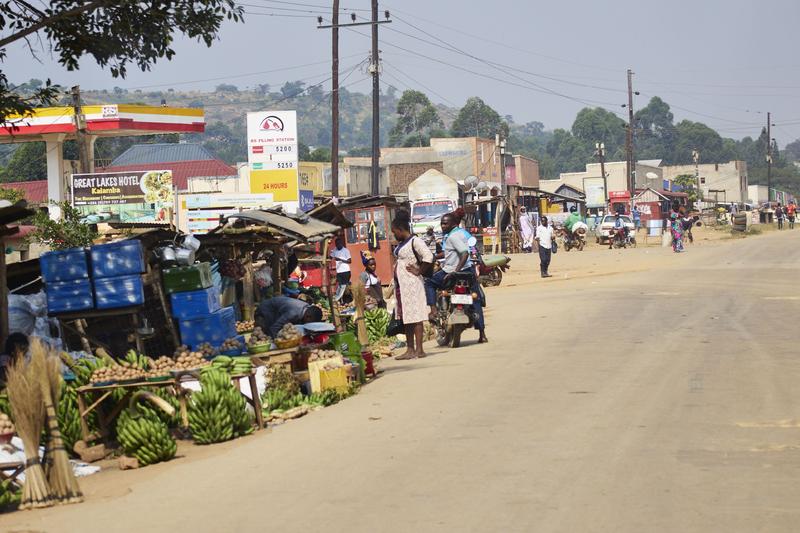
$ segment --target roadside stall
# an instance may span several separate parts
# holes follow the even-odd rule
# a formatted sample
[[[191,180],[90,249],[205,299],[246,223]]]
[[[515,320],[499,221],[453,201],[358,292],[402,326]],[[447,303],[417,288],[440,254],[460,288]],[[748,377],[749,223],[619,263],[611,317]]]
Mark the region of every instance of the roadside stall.
[[[360,259],[362,251],[370,251],[376,259],[378,277],[385,282],[393,278],[393,258],[392,253],[395,242],[391,232],[391,222],[397,210],[404,206],[390,196],[372,196],[364,195],[343,200],[338,207],[352,226],[344,231],[346,245],[352,256],[352,275],[355,280],[364,270]]]
[[[4,345],[9,332],[8,314],[8,289],[6,265],[6,250],[5,239],[18,233],[19,228],[10,224],[21,220],[33,215],[33,211],[28,209],[26,201],[22,201],[12,204],[10,202],[0,201],[0,346]]]

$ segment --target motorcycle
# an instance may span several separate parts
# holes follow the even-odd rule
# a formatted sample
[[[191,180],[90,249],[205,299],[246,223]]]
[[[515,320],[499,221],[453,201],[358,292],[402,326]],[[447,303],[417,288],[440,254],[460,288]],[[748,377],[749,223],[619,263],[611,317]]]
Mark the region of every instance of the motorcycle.
[[[509,268],[510,258],[505,255],[482,255],[480,252],[474,251],[472,260],[477,264],[478,278],[479,283],[485,287],[498,286],[502,283],[503,272]]]
[[[451,275],[446,290],[437,291],[436,305],[437,311],[434,320],[434,326],[436,333],[436,339],[439,346],[448,346],[455,348],[460,346],[461,336],[464,330],[471,328],[475,325],[476,318],[474,306],[481,305],[480,296],[471,289],[474,282],[474,274],[470,272],[456,272]]]
[[[611,246],[614,248],[627,248],[631,242],[631,238],[626,228],[616,228],[613,230],[613,236]]]
[[[572,232],[568,231],[566,228],[562,228],[562,237],[565,251],[569,251],[573,248],[582,251],[586,243],[586,234],[587,230],[585,227],[581,227]]]

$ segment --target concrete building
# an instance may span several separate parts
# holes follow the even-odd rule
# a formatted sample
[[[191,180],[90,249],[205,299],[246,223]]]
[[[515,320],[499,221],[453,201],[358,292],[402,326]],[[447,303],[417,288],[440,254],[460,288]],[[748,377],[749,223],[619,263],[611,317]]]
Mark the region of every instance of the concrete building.
[[[663,189],[663,170],[660,166],[660,160],[637,161],[636,168],[636,189],[650,187],[657,189]],[[561,185],[566,185],[584,191],[584,178],[602,178],[600,163],[590,163],[586,165],[586,170],[581,172],[562,173],[557,180],[548,180],[548,190],[555,190]],[[618,162],[605,162],[606,178],[609,192],[628,191],[627,178],[627,166],[625,161]],[[545,183],[544,179],[541,183]]]
[[[663,166],[663,179],[671,181],[679,175],[694,175],[697,170],[700,178],[700,188],[706,201],[726,203],[734,202],[738,203],[748,201],[748,186],[747,163],[743,161],[731,161],[727,163],[715,164],[701,164],[696,167],[692,164],[686,165],[673,165]]]
[[[539,165],[538,161],[519,155],[507,157],[506,164],[506,174],[505,176],[507,185],[516,185],[524,187],[539,187],[540,181]]]
[[[474,175],[491,187],[499,187],[501,178],[501,158],[495,147],[495,141],[476,137],[466,138],[432,138],[428,147],[382,148],[380,160],[380,193],[402,194],[406,192],[410,176],[416,174],[412,180],[431,168],[438,170],[459,181],[463,181],[466,177]],[[371,193],[370,172],[371,159],[367,157],[349,157],[344,159],[344,165],[348,167],[350,172],[350,195]],[[520,161],[523,178],[532,182],[538,179],[538,162],[526,158]]]

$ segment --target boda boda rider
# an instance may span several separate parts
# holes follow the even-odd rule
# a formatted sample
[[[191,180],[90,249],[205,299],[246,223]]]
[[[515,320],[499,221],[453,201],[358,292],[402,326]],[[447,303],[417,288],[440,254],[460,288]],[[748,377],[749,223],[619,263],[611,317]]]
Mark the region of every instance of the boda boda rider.
[[[570,207],[570,213],[569,217],[565,220],[564,226],[568,233],[571,238],[573,234],[573,228],[577,222],[581,222],[581,218],[575,206]]]
[[[448,213],[441,218],[441,226],[443,234],[442,242],[443,250],[441,254],[443,261],[442,268],[425,281],[425,286],[427,303],[431,309],[431,317],[436,315],[436,290],[443,290],[454,272],[466,272],[472,275],[473,283],[472,292],[478,292],[474,286],[477,282],[473,265],[469,257],[469,233],[458,227],[458,217],[453,213]],[[476,300],[473,305],[476,314],[475,327],[479,332],[479,343],[488,342],[485,332],[485,326],[482,306],[480,300]]]

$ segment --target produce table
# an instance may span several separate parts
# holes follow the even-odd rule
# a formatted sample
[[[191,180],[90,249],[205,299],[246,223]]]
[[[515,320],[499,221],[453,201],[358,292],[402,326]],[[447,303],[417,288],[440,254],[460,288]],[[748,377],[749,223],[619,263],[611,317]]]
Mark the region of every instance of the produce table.
[[[128,404],[131,396],[138,389],[172,388],[172,393],[178,398],[182,428],[188,429],[188,419],[187,398],[190,392],[180,386],[180,382],[197,379],[187,375],[177,379],[171,379],[160,382],[149,382],[145,381],[122,384],[118,383],[100,386],[84,386],[77,389],[77,401],[79,410],[82,439],[87,443],[107,437],[111,423]],[[255,373],[230,376],[238,388],[240,378],[247,378],[250,386],[252,399],[241,393],[254,410],[257,429],[264,429],[264,423],[260,399],[257,389]],[[112,408],[108,414],[104,413],[100,407],[103,401],[111,395],[115,389],[123,389],[127,392]],[[98,432],[91,432],[88,423],[88,416],[93,412],[97,412],[100,427]],[[94,393],[100,393],[100,397],[87,407],[87,402]]]
[[[254,365],[259,366],[286,365],[291,367],[292,362],[295,354],[299,353],[299,347],[292,347],[294,348],[279,349],[273,350],[259,354],[249,354]]]

